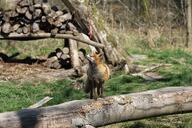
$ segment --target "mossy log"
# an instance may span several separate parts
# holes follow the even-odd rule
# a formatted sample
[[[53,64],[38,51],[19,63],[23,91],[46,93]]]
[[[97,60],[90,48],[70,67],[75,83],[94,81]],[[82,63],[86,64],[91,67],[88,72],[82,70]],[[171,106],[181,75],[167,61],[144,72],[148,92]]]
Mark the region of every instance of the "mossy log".
[[[95,100],[76,100],[53,106],[36,109],[26,109],[16,112],[6,112],[0,114],[0,128],[28,128],[26,127],[34,128],[32,127],[39,128],[57,128],[86,127],[86,125],[90,125],[96,127],[119,122],[141,119],[149,117],[153,117],[157,116],[175,114],[187,112],[192,112],[192,87],[172,87],[170,88],[166,88],[137,93],[115,96],[108,97]]]

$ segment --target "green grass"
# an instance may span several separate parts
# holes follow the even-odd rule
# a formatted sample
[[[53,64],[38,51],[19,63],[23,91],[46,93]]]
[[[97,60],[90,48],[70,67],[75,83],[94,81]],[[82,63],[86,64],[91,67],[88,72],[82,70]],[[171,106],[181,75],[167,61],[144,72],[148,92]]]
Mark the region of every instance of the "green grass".
[[[139,54],[144,54],[148,56],[148,59],[145,60],[141,62],[137,62],[137,64],[147,65],[152,64],[167,63],[172,65],[169,67],[162,67],[157,70],[161,75],[165,76],[166,79],[161,81],[156,81],[152,82],[146,81],[141,78],[128,75],[124,75],[119,73],[116,73],[110,80],[106,82],[106,91],[107,95],[118,94],[122,94],[126,93],[135,92],[153,89],[170,86],[191,86],[192,84],[192,68],[191,64],[192,60],[192,54],[189,53],[179,49],[177,50],[173,50],[157,51],[153,50],[146,52],[141,53]],[[182,60],[182,62],[178,61]]]
[[[26,108],[33,104],[42,99],[46,96],[50,96],[53,97],[53,100],[49,101],[47,105],[52,105],[62,103],[67,101],[85,98],[85,94],[81,91],[75,90],[69,85],[71,85],[71,81],[67,80],[63,80],[65,81],[60,81],[52,83],[42,83],[35,86],[32,84],[27,84],[27,83],[19,85],[16,84],[11,82],[1,82],[0,85],[0,104],[1,102],[0,108],[0,112],[11,111],[15,111],[24,108]]]
[[[192,84],[192,54],[183,50],[179,49],[175,50],[166,50],[162,51],[154,50],[150,50],[141,52],[137,52],[140,54],[144,54],[148,56],[148,59],[136,63],[136,64],[147,65],[157,63],[168,63],[173,65],[167,68],[163,67],[157,70],[161,75],[165,76],[166,79],[161,81],[155,81],[151,82],[143,80],[142,78],[130,76],[131,75],[124,75],[120,73],[117,73],[113,75],[112,79],[106,82],[106,84],[105,91],[106,95],[113,95],[124,94],[143,91],[147,90],[156,89],[164,87],[185,86],[191,86]],[[105,127],[108,128],[162,128],[192,128],[192,114],[185,114],[183,115],[165,116],[153,118],[146,119],[138,121],[134,121],[107,126]]]
[[[173,65],[169,67],[162,67],[157,70],[161,75],[165,76],[166,79],[161,81],[157,81],[149,82],[151,81],[146,81],[139,77],[134,77],[129,75],[125,75],[120,72],[113,74],[111,79],[105,83],[105,87],[104,94],[106,96],[125,94],[160,88],[164,87],[185,86],[192,86],[192,54],[181,49],[172,50],[141,50],[142,48],[138,50],[136,49],[128,51],[132,54],[144,54],[148,56],[147,59],[139,62],[135,62],[136,64],[145,65],[153,64],[158,63],[167,63]],[[46,96],[50,96],[54,98],[45,105],[52,105],[62,103],[68,101],[79,99],[83,99],[87,97],[87,96],[84,92],[73,89],[71,85],[73,81],[66,80],[50,83],[40,83],[36,85],[28,83],[24,83],[20,84],[12,82],[0,82],[0,112],[11,111],[16,111],[29,106],[35,103],[40,100]],[[159,117],[155,118],[151,118],[137,121],[134,121],[107,126],[105,127],[139,128],[190,128],[192,124],[192,114],[183,114],[185,115],[167,116]],[[47,54],[51,51],[58,47],[62,47],[63,43],[58,41],[58,42],[53,44],[52,41],[56,41],[52,39],[49,43],[43,42],[38,42],[37,44],[30,42],[16,44],[16,47],[7,47],[4,43],[0,44],[1,46],[0,50],[6,52],[10,54],[17,52],[21,52],[23,54],[19,57],[29,56],[27,55],[38,56],[43,56]]]

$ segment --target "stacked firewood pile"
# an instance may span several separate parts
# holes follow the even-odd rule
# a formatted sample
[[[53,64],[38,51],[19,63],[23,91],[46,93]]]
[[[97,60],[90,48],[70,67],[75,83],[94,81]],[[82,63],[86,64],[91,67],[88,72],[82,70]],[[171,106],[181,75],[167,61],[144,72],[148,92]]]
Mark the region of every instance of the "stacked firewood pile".
[[[61,33],[62,34],[69,30],[75,30],[73,29],[77,27],[74,27],[72,18],[72,14],[68,11],[59,9],[59,7],[55,6],[50,7],[50,5],[46,2],[45,2],[34,4],[27,3],[26,1],[19,1],[15,7],[16,8],[8,11],[0,11],[0,29],[1,35],[5,35],[12,33],[16,33],[21,34],[21,33],[25,34],[32,33],[45,32],[53,34]]]
[[[71,62],[70,49],[67,42],[64,43],[68,45],[65,45],[63,49],[59,48],[55,49],[56,50],[49,54],[47,61],[43,64],[46,66],[50,68],[57,69],[63,68],[65,69],[69,69],[73,67]],[[80,65],[82,66],[88,63],[87,59],[85,57],[85,51],[82,47],[78,52]]]
[[[117,49],[112,47],[111,44],[107,41],[107,37],[105,32],[97,30],[97,27],[91,19],[90,16],[91,11],[89,11],[85,5],[81,4],[75,4],[77,3],[72,1],[66,0],[61,0],[65,5],[67,9],[61,9],[56,6],[50,6],[47,0],[43,0],[39,3],[32,2],[27,0],[14,0],[16,3],[11,5],[15,7],[8,10],[0,10],[0,39],[7,39],[20,40],[27,39],[52,38],[56,38],[65,39],[65,44],[67,44],[64,48],[60,49],[59,48],[49,55],[47,61],[45,65],[51,68],[63,68],[67,69],[74,68],[78,75],[82,70],[82,66],[86,64],[87,62],[85,58],[85,49],[78,47],[78,43],[81,42],[93,46],[95,50],[90,47],[91,51],[97,51],[103,54],[104,60],[110,64],[114,65],[118,65],[124,57],[122,57],[120,53],[118,53]],[[13,0],[7,0],[5,2],[13,3]],[[4,2],[4,0],[0,0],[0,2]],[[92,40],[89,39],[90,36]]]
[[[26,1],[21,1],[19,2],[18,2],[14,9],[13,9],[6,11],[0,11],[0,34],[5,37],[10,35],[13,34],[25,34],[30,35],[28,34],[45,33],[51,33],[51,37],[57,34],[64,34],[79,35],[76,25],[75,26],[72,15],[67,9],[61,10],[59,7],[55,6],[50,7],[50,5],[48,2],[36,3],[29,3]],[[65,39],[65,44],[69,44],[62,49],[58,48],[53,52],[49,55],[47,60],[44,64],[45,66],[56,69],[62,68],[69,69],[73,67],[73,65],[71,61],[71,51],[74,49],[70,49],[70,47],[69,40]],[[83,50],[78,50],[79,57],[79,66],[86,64],[86,60],[84,56]]]

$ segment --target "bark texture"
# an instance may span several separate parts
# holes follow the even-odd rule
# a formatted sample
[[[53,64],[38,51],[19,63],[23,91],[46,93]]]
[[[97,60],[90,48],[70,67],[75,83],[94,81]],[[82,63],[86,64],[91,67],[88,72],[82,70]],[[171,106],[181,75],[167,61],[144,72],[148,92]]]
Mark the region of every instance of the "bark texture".
[[[72,65],[74,68],[79,68],[80,67],[79,58],[78,52],[77,41],[73,40],[70,39],[69,41],[70,49],[70,53],[71,57]]]
[[[27,40],[32,39],[30,40],[35,39],[49,38],[53,38],[64,39],[64,38],[71,39],[87,44],[97,47],[102,48],[105,46],[103,45],[91,40],[86,40],[82,38],[84,37],[78,36],[74,36],[70,34],[57,34],[54,36],[51,35],[51,33],[44,33],[28,34],[22,34],[12,33],[6,37],[4,37],[0,35],[0,39],[6,39],[15,40],[13,39],[18,40],[25,40],[25,39]]]
[[[8,112],[0,114],[0,128],[22,128],[26,127],[35,128],[61,128],[78,127],[82,127],[88,125],[94,126],[95,127],[125,121],[140,119],[157,116],[174,114],[188,112],[192,112],[192,87],[173,87],[171,88],[166,88],[138,93],[116,96],[107,97],[102,99],[92,100],[80,100],[72,101],[57,105],[38,109],[25,109],[18,112]]]
[[[92,39],[93,40],[100,43],[100,44],[104,45],[103,49],[105,56],[106,61],[114,65],[119,63],[119,62],[118,58],[122,58],[122,56],[118,54],[115,53],[113,49],[114,49],[108,41],[106,36],[103,36],[107,33],[100,31],[99,30],[91,19],[90,15],[93,15],[87,7],[81,3],[77,4],[76,5],[74,1],[65,0],[62,0],[62,1],[68,8],[73,15],[74,13],[74,19],[77,23],[83,32],[84,33],[90,36]],[[89,34],[92,33],[91,35]]]

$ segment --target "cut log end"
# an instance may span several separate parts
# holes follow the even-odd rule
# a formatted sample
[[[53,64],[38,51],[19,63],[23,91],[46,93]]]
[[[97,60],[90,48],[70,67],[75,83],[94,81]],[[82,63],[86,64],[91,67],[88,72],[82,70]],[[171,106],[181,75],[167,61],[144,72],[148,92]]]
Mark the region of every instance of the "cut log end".
[[[9,23],[4,23],[2,27],[2,32],[6,34],[10,33],[12,29],[11,24]]]

